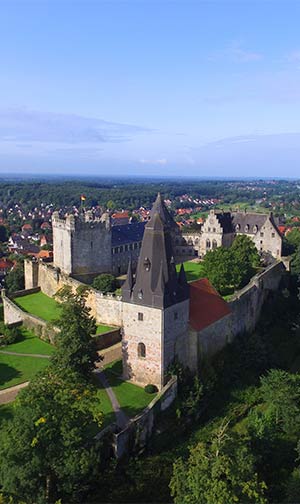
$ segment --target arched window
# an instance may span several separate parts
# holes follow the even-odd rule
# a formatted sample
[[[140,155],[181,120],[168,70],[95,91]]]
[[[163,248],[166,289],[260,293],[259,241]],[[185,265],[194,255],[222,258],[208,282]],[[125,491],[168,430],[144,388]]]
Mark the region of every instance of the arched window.
[[[240,226],[238,223],[235,227],[235,231],[238,232],[239,232],[240,228]]]
[[[191,238],[188,239],[188,244],[189,246],[193,245],[193,242]]]
[[[244,229],[246,233],[247,232],[249,231],[249,226],[250,225],[246,224]]]
[[[254,233],[257,233],[258,229],[257,225],[254,225],[253,230]]]
[[[138,357],[141,358],[145,358],[146,356],[146,347],[144,343],[140,342],[138,345]]]
[[[199,238],[196,238],[195,241],[195,245],[198,245],[199,243]]]
[[[217,241],[214,239],[212,242],[212,247],[213,249],[217,248],[218,244],[217,246]]]
[[[211,243],[209,239],[207,239],[206,242],[206,249],[210,249],[211,247]]]

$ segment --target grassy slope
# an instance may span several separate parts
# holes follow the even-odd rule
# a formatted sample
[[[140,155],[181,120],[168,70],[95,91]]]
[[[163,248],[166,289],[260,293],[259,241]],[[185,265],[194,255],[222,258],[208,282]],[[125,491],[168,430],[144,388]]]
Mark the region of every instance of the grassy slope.
[[[47,321],[52,321],[58,319],[60,315],[60,308],[59,304],[53,299],[47,296],[41,292],[37,292],[39,293],[30,294],[23,297],[17,298],[13,301],[25,311],[32,314],[37,316]]]
[[[118,400],[121,407],[128,416],[132,417],[141,412],[152,400],[155,396],[155,394],[149,394],[145,392],[143,388],[130,383],[124,381],[119,378],[112,372],[107,368],[105,373],[108,380]]]
[[[37,337],[30,331],[24,327],[21,328],[22,335],[22,339],[16,343],[7,346],[0,349],[0,354],[2,349],[4,351],[9,351],[19,353],[37,354],[46,355],[50,355],[54,352],[54,347],[48,343],[41,340]]]
[[[188,283],[189,282],[194,281],[205,276],[203,264],[190,261],[188,261],[184,263],[184,267]],[[176,267],[177,271],[178,273],[179,271],[181,266],[179,263]]]
[[[99,324],[98,326],[97,324],[96,335],[104,333],[108,331],[114,330],[116,328],[113,328],[113,327],[101,324]]]
[[[10,355],[0,354],[0,389],[2,389],[16,385],[29,380],[39,371],[45,368],[49,363],[48,359],[43,358],[23,357]]]

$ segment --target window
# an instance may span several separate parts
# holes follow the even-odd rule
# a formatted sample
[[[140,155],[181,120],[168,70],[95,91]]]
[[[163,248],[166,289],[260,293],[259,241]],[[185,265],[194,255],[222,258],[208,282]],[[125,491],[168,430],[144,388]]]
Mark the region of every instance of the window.
[[[244,228],[245,232],[248,232],[249,230],[249,225],[248,224],[244,226],[246,227]]]
[[[208,250],[211,246],[211,243],[209,239],[207,239],[206,242],[206,247]]]
[[[177,320],[178,318],[178,312],[174,312],[174,320]]]
[[[238,223],[235,227],[236,232],[238,232],[240,230],[240,226]]]
[[[215,233],[216,232],[216,228],[213,228],[213,232]]]
[[[272,238],[275,238],[275,232],[272,232]]]
[[[264,233],[262,231],[260,234],[260,237],[263,237],[264,235]]]
[[[139,321],[143,321],[143,314],[144,313],[140,312],[138,314],[138,319]]]
[[[123,246],[120,246],[120,252],[123,252]]]
[[[208,232],[212,231],[211,230],[210,226],[209,228],[208,226]]]
[[[217,246],[217,242],[218,241],[214,240],[212,242],[212,248],[215,249],[216,249],[218,245]]]
[[[145,358],[146,356],[146,347],[144,343],[139,343],[138,346],[138,357],[141,358]]]
[[[128,245],[125,245],[125,251],[128,251]]]
[[[91,250],[93,247],[93,241],[91,241]]]
[[[129,246],[129,250],[133,250],[133,244],[130,244]]]
[[[258,229],[257,225],[254,225],[253,229],[253,233],[257,233]]]
[[[138,243],[134,243],[134,249],[135,251],[138,247]]]

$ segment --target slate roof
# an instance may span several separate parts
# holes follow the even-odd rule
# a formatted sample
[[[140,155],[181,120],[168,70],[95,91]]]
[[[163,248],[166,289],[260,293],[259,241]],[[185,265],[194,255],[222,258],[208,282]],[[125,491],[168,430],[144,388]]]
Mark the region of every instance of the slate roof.
[[[177,275],[174,258],[169,222],[164,222],[160,215],[166,215],[162,205],[159,209],[156,205],[156,211],[152,211],[150,220],[146,223],[137,269],[135,282],[134,284],[130,265],[129,267],[126,281],[122,288],[123,300],[129,302],[146,306],[151,306],[159,308],[165,308],[183,301],[189,297],[189,287],[186,280],[184,269]]]
[[[177,229],[176,223],[175,222],[172,216],[166,206],[162,197],[160,193],[158,193],[157,197],[154,203],[150,213],[150,219],[156,213],[158,213],[164,225],[168,227]]]
[[[258,232],[265,223],[267,219],[267,215],[265,214],[256,213],[240,212],[234,212],[232,213],[233,219],[233,225],[235,230],[236,225],[239,225],[241,231],[245,232],[245,228],[248,224],[249,228],[249,232],[253,233],[253,229],[256,225],[258,229]]]
[[[222,227],[224,233],[230,233],[234,232],[234,230],[232,222],[232,216],[230,212],[220,212],[215,214],[219,222]]]
[[[144,234],[145,222],[140,222],[136,223],[133,223],[125,225],[112,226],[112,247],[116,247],[121,245],[133,243],[137,242],[141,242]]]
[[[229,306],[213,287],[207,278],[204,278],[193,282],[189,283],[190,291],[190,306],[189,321],[192,328],[197,331],[200,331],[221,319],[232,312]]]

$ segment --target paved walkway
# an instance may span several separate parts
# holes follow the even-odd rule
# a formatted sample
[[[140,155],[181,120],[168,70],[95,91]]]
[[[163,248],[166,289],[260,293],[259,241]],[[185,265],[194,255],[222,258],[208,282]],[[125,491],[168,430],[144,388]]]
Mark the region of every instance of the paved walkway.
[[[116,423],[120,429],[123,429],[127,424],[129,420],[129,418],[124,412],[121,408],[119,403],[111,387],[110,386],[108,381],[103,370],[99,369],[95,371],[95,374],[97,378],[101,383],[105,389],[108,395],[112,405],[116,418]]]
[[[15,386],[2,390],[0,390],[0,404],[6,404],[10,402],[14,401],[20,389],[25,388],[30,383],[27,381]]]
[[[0,354],[3,354],[17,356],[29,357],[40,358],[44,358],[48,359],[52,356],[48,355],[39,354],[21,353],[8,351],[0,350]]]

